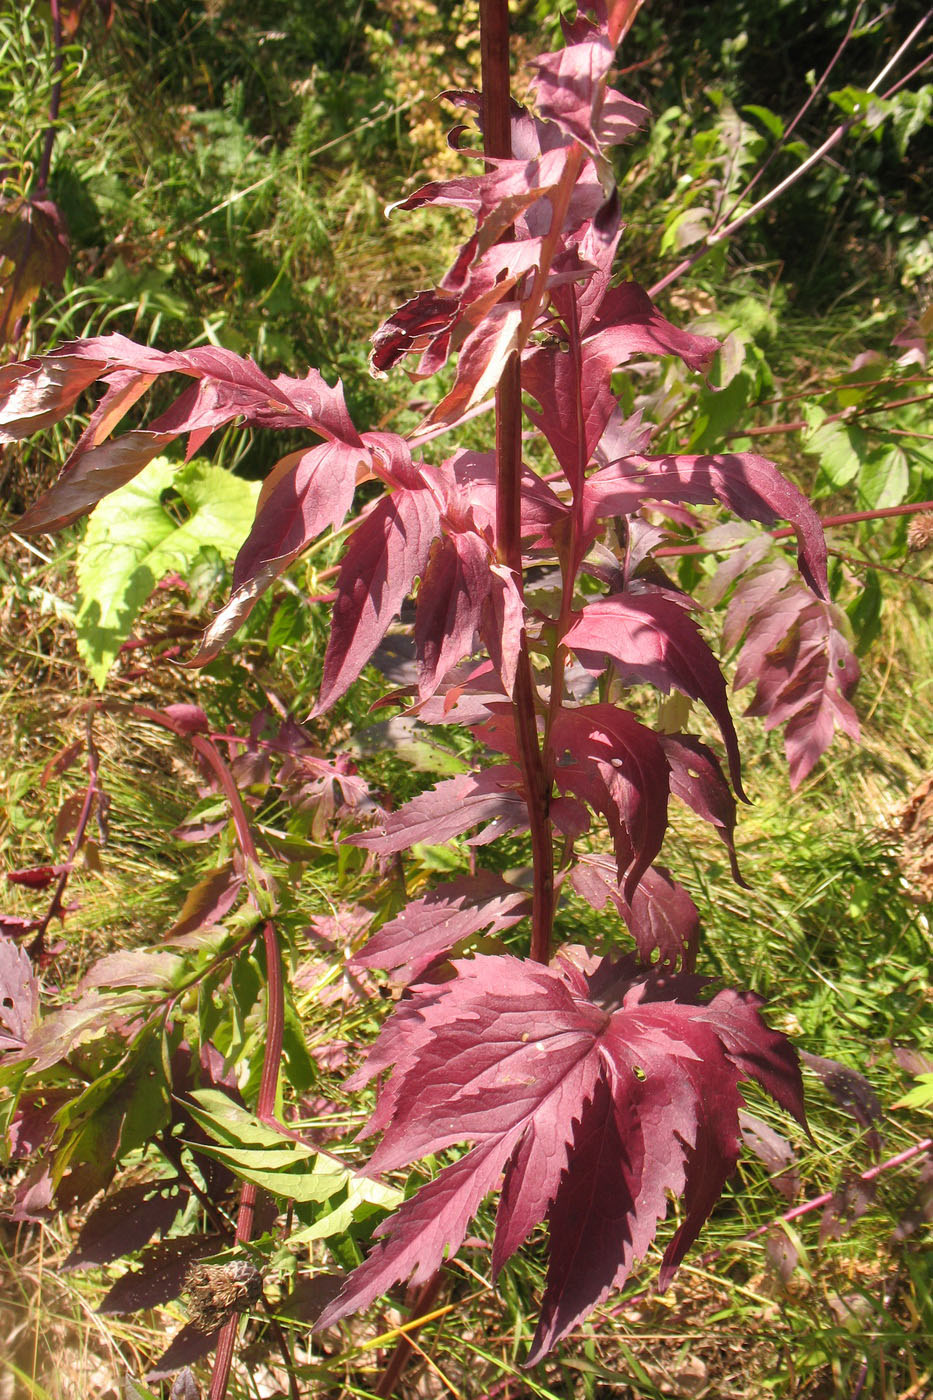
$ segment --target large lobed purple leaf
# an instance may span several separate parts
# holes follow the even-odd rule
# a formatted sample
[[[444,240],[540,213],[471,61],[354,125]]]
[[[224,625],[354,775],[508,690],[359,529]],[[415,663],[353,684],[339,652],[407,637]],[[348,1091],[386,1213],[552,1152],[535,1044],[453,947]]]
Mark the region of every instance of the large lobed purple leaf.
[[[724,991],[707,1004],[699,1000],[702,979],[641,968],[632,960],[592,962],[585,970],[562,961],[550,968],[508,957],[480,957],[456,963],[454,980],[416,986],[383,1028],[361,1080],[394,1066],[366,1132],[385,1131],[368,1167],[371,1172],[391,1170],[462,1141],[475,1146],[378,1227],[375,1247],[318,1321],[324,1327],[369,1303],[400,1280],[424,1281],[462,1244],[471,1216],[504,1171],[493,1256],[495,1273],[547,1214],[550,1226],[550,1263],[539,1325],[528,1361],[536,1361],[613,1289],[622,1286],[636,1260],[644,1256],[667,1209],[667,1193],[685,1194],[687,1215],[664,1255],[665,1275],[675,1269],[735,1166],[739,1151],[740,1080],[754,1079],[803,1123],[800,1071],[789,1043],[762,1023],[755,999]]]
[[[107,1195],[91,1212],[85,1221],[74,1246],[62,1265],[62,1270],[77,1269],[106,1264],[143,1248],[156,1232],[166,1232],[192,1194],[187,1187],[180,1188],[177,1180],[166,1178],[123,1186]]]

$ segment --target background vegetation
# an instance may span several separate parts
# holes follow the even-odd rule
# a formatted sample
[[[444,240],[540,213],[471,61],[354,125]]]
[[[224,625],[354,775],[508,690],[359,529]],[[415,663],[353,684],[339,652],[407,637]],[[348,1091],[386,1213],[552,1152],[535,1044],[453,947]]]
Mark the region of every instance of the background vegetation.
[[[931,1111],[922,1094],[901,1105],[917,1075],[932,1072],[929,808],[923,805],[933,737],[930,530],[901,517],[852,523],[831,534],[837,595],[848,611],[863,658],[861,748],[841,739],[803,787],[791,795],[778,739],[740,723],[754,806],[743,814],[737,840],[748,889],[733,887],[719,846],[682,821],[668,856],[706,917],[705,972],[757,989],[806,1053],[812,1138],[793,1141],[794,1164],[750,1156],[674,1287],[661,1297],[634,1290],[593,1316],[574,1344],[526,1375],[517,1370],[542,1282],[533,1249],[493,1294],[482,1240],[457,1268],[443,1314],[424,1326],[398,1395],[511,1396],[923,1397],[933,1391],[932,1171],[916,1163],[857,1188],[857,1175],[928,1137]],[[471,0],[373,0],[323,7],[285,0],[122,0],[109,27],[89,8],[65,53],[65,83],[48,190],[68,219],[73,254],[60,286],[43,288],[7,357],[19,359],[68,338],[117,330],[166,349],[214,342],[254,356],[266,371],[341,376],[356,422],[411,428],[440,386],[374,382],[365,366],[370,334],[383,315],[444,268],[458,230],[432,212],[383,218],[384,206],[452,165],[437,91],[478,84],[478,12]],[[853,5],[815,0],[733,0],[713,6],[649,0],[621,57],[627,91],[650,106],[655,124],[621,155],[622,270],[651,287],[693,252],[721,214],[746,210],[854,113],[865,116],[803,179],[658,294],[672,320],[726,339],[713,391],[671,367],[627,390],[657,428],[656,449],[756,448],[776,458],[832,517],[928,501],[933,495],[933,401],[924,350],[933,278],[931,91],[924,70],[883,108],[863,94],[925,14],[923,3],[861,6],[839,63],[783,146],[777,143],[853,24]],[[61,434],[3,450],[0,497],[12,528],[0,547],[0,858],[7,870],[63,860],[81,768],[48,769],[85,725],[79,702],[95,693],[81,606],[90,589],[85,524],[37,547],[16,536],[14,518],[56,473],[70,445]],[[179,665],[220,595],[232,548],[219,539],[143,600],[114,624],[128,644],[97,673],[112,701],[203,704],[216,730],[248,735],[257,715],[305,717],[317,686],[327,610],[319,607],[338,542],[306,555],[256,610],[234,648],[199,674]],[[109,837],[74,875],[49,977],[63,998],[102,952],[158,945],[188,888],[224,858],[223,845],[182,839],[210,820],[212,800],[181,746],[143,721],[102,717],[97,737],[110,805]],[[348,1064],[379,1023],[382,999],[342,978],[342,962],[321,952],[321,932],[353,938],[352,907],[392,911],[400,878],[337,849],[320,804],[289,805],[262,769],[239,773],[279,886],[296,990],[288,1064],[294,1122],[341,1135],[365,1114],[342,1090]],[[0,1363],[0,1396],[121,1395],[122,1375],[144,1376],[185,1319],[180,1303],[120,1317],[95,1311],[125,1265],[61,1272],[82,1220],[64,1213],[43,1222],[0,1225],[0,1330],[12,1339]],[[7,1],[0,8],[0,155],[6,200],[28,191],[38,168],[52,87],[53,41],[45,5]],[[376,682],[360,686],[312,731],[324,757],[347,753],[374,790],[399,800],[456,768],[463,756],[368,709]],[[388,1308],[321,1347],[307,1339],[308,1304],[281,1308],[304,1394],[371,1394],[403,1313]],[[308,1265],[351,1264],[367,1229],[340,1246],[289,1251],[273,1230],[264,1246],[270,1297],[293,1302]],[[244,986],[216,1033],[249,1085],[263,1028]],[[286,1389],[264,1321],[254,1320],[236,1394],[273,1395]],[[270,468],[272,449],[234,429],[206,449],[211,461],[254,483]],[[543,1],[516,6],[515,91],[557,10]],[[409,895],[464,853],[429,850],[406,874]],[[42,895],[8,885],[3,911],[26,919],[44,908]],[[197,509],[176,477],[174,495],[157,497],[176,526]],[[715,568],[709,555],[671,560],[691,585]],[[887,82],[893,83],[930,54],[923,30]],[[826,1192],[829,1206],[777,1224],[783,1211]],[[11,1161],[2,1184],[11,1199],[24,1168]],[[826,1058],[857,1072],[840,1089]],[[766,178],[748,195],[743,187],[770,155]],[[592,913],[568,903],[566,926]],[[384,654],[391,677],[405,660]]]

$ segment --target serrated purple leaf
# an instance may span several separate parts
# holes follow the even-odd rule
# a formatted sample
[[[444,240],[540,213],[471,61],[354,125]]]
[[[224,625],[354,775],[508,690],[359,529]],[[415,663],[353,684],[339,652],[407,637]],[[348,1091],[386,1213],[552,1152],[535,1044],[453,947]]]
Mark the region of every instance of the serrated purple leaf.
[[[639,880],[661,848],[667,825],[668,765],[657,736],[626,711],[613,705],[599,704],[572,709],[560,708],[552,728],[552,745],[559,758],[554,777],[562,791],[573,791],[606,817],[615,843],[619,879],[625,882],[626,898],[630,898]],[[569,763],[559,761],[564,750],[571,757]]]
[[[338,576],[329,643],[325,654],[323,676],[315,714],[324,713],[362,672],[414,584],[415,578],[425,573],[432,543],[440,529],[440,511],[432,490],[422,487],[397,491],[379,501],[352,536]]]
[[[821,520],[805,496],[767,459],[751,453],[698,456],[625,457],[595,472],[585,483],[584,514],[588,529],[596,519],[631,514],[647,501],[659,500],[697,504],[722,503],[741,518],[771,525],[782,519],[790,521],[797,531],[799,566],[811,588],[821,596],[827,596],[826,549]]]
[[[470,1215],[506,1171],[496,1228],[495,1264],[498,1268],[548,1210],[551,1230],[551,1260],[542,1317],[529,1360],[537,1359],[628,1274],[634,1260],[644,1255],[667,1208],[667,1191],[686,1191],[687,1215],[665,1256],[665,1270],[672,1273],[717,1198],[738,1154],[739,1081],[753,1077],[802,1120],[800,1074],[792,1050],[762,1023],[754,999],[722,992],[707,1006],[697,999],[702,979],[639,969],[629,960],[547,968],[512,958],[480,956],[456,963],[454,980],[415,986],[384,1026],[358,1083],[394,1066],[366,1132],[385,1132],[367,1167],[372,1172],[391,1170],[461,1141],[475,1146],[378,1227],[380,1241],[318,1322],[326,1327],[405,1278],[424,1281],[464,1239]]]
[[[670,791],[703,819],[715,827],[727,849],[733,877],[740,886],[745,884],[739,871],[734,842],[734,834],[737,817],[736,804],[716,755],[694,735],[678,734],[659,734],[659,740],[671,769]]]
[[[352,960],[354,964],[391,971],[404,969],[407,981],[417,978],[438,959],[446,955],[458,941],[485,928],[494,933],[514,925],[530,912],[530,897],[527,892],[507,883],[502,877],[492,871],[478,870],[475,875],[439,885],[428,894],[408,904],[402,912],[384,925]]]
[[[418,658],[418,681],[419,699],[424,700],[430,696],[452,668],[473,651],[474,639],[489,589],[492,562],[488,545],[480,536],[470,531],[463,531],[435,541],[419,587],[415,623],[415,640]]]
[[[693,699],[702,700],[719,724],[729,759],[730,774],[736,791],[744,799],[737,739],[727,700],[725,682],[716,660],[693,621],[676,598],[657,592],[615,594],[588,604],[566,632],[562,641],[576,652],[583,664],[595,671],[602,670],[611,659],[624,682],[647,682],[666,692],[674,687]]]
[[[504,831],[527,825],[527,811],[518,770],[512,765],[494,766],[481,773],[459,775],[414,798],[395,811],[386,814],[384,824],[373,831],[347,837],[348,843],[385,855],[406,849],[416,843],[440,844],[483,822],[505,822]]]

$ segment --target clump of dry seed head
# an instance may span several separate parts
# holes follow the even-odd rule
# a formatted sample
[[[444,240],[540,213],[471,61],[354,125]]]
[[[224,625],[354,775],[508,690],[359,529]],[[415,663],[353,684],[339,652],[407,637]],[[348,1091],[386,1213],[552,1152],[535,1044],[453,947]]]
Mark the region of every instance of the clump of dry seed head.
[[[912,553],[921,551],[933,544],[933,513],[926,512],[915,514],[908,527],[907,538],[908,548]]]
[[[189,1318],[192,1325],[202,1332],[211,1332],[221,1327],[232,1313],[246,1312],[259,1301],[262,1291],[262,1275],[250,1262],[241,1260],[222,1265],[192,1264],[186,1272],[183,1291],[187,1299]]]

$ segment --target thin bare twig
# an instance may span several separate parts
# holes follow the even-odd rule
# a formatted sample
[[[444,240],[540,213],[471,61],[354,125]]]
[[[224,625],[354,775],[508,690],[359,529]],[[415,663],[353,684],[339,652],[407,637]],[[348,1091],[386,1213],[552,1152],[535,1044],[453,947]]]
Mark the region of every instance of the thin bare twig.
[[[771,204],[838,145],[850,130],[864,120],[864,114],[859,111],[843,121],[810,156],[740,216],[713,229],[702,239],[699,247],[649,289],[648,294],[652,299],[672,284],[700,261],[710,250],[730,237]],[[933,61],[933,57],[926,56],[881,96],[883,101],[894,95]],[[892,62],[899,58],[933,14],[931,9],[901,46]],[[874,91],[890,68],[890,62],[869,86],[868,92]]]

